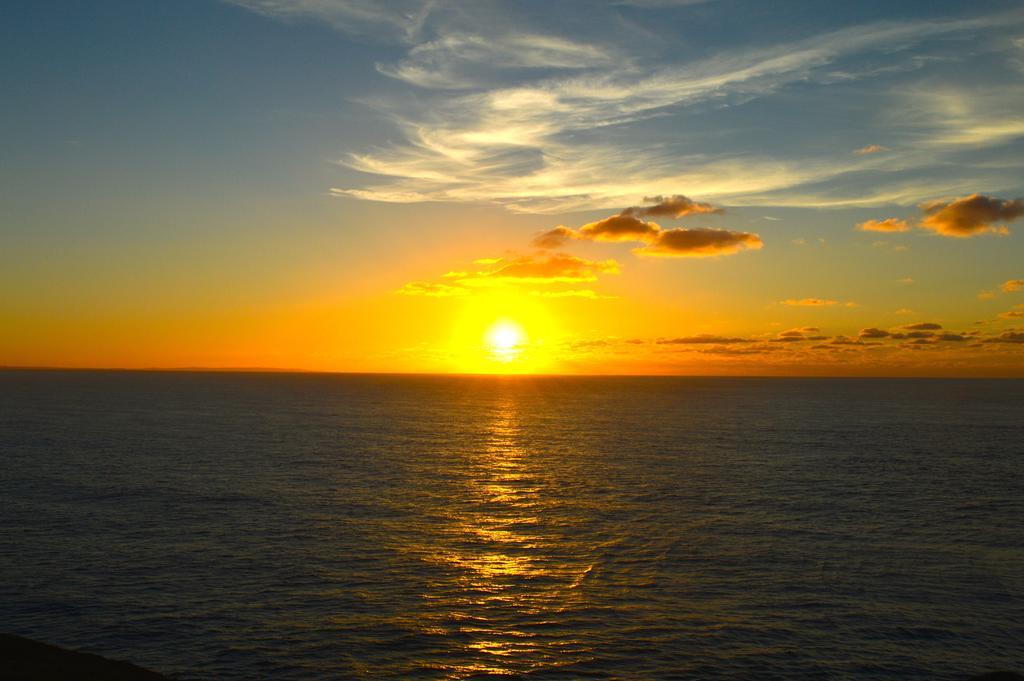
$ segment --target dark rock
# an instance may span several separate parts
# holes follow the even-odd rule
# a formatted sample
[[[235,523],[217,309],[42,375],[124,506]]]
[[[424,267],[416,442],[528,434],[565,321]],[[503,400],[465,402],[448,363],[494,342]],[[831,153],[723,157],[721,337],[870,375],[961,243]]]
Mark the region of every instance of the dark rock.
[[[119,681],[170,681],[169,678],[126,662],[109,660],[94,654],[71,651],[14,635],[0,634],[0,678],[9,681]]]

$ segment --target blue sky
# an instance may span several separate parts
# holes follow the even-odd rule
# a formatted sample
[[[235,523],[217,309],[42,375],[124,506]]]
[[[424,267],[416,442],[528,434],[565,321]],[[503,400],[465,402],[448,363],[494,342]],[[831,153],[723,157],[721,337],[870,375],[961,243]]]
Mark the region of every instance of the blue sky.
[[[704,2],[537,3],[335,2],[324,0],[240,0],[233,2],[15,3],[7,12],[3,57],[5,151],[20,169],[4,179],[33,193],[42,185],[102,182],[140,183],[140,174],[176,191],[255,185],[264,193],[329,192],[389,200],[498,201],[514,210],[552,212],[622,206],[641,194],[686,192],[736,205],[904,205],[981,186],[992,192],[1019,194],[1024,13],[1016,3],[836,3]],[[874,144],[889,151],[858,156],[851,152]]]

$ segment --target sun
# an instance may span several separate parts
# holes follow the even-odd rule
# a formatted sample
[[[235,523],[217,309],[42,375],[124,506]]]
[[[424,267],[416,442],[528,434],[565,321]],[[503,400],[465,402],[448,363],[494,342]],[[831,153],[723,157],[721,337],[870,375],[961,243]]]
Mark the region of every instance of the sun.
[[[560,338],[556,320],[543,300],[512,290],[496,290],[483,292],[462,302],[462,309],[452,329],[447,352],[453,370],[461,373],[510,374],[542,373],[551,370],[554,362],[553,349]]]
[[[525,334],[522,328],[518,323],[508,320],[498,320],[489,327],[485,335],[485,339],[488,346],[493,350],[506,352],[513,351],[525,341]]]

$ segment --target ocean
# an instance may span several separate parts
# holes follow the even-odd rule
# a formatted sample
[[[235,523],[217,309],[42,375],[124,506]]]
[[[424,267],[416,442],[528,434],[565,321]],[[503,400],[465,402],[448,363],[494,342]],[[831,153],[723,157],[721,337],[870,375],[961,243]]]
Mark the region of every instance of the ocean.
[[[957,679],[993,669],[1024,669],[1024,381],[1003,380],[375,376],[322,374],[0,371],[0,630],[139,664],[181,679]]]

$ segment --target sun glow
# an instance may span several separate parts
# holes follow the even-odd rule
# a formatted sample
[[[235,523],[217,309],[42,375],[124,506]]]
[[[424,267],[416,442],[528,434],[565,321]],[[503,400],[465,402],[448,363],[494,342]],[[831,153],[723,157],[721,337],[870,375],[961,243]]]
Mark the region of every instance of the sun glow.
[[[510,292],[496,293],[467,303],[452,336],[451,355],[456,370],[469,373],[532,373],[548,371],[553,361],[551,347],[556,335],[555,326],[549,313],[540,302]]]
[[[486,334],[486,342],[496,351],[506,352],[515,350],[525,339],[525,335],[522,328],[518,323],[508,320],[499,320],[492,325],[488,330]]]

